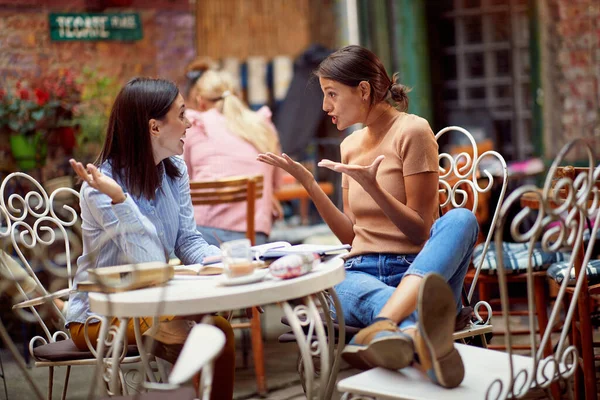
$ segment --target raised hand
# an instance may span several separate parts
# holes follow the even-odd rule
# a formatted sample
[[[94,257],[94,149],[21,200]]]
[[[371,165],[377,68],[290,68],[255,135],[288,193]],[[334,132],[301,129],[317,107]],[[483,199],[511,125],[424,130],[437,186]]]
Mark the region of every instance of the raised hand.
[[[86,170],[81,162],[78,162],[73,159],[69,159],[70,164],[80,178],[86,182],[93,188],[109,196],[114,204],[124,202],[126,198],[121,187],[111,178],[103,174],[92,164],[88,164]]]
[[[337,172],[340,172],[346,174],[352,178],[364,188],[367,189],[368,185],[373,185],[376,181],[376,177],[378,169],[385,156],[380,155],[368,166],[352,165],[335,162],[327,159],[321,160],[318,164],[318,166],[327,168]]]
[[[311,172],[306,169],[303,165],[291,159],[288,155],[284,153],[280,156],[269,152],[268,153],[258,154],[257,160],[283,169],[295,178],[301,184],[306,187],[314,178]]]

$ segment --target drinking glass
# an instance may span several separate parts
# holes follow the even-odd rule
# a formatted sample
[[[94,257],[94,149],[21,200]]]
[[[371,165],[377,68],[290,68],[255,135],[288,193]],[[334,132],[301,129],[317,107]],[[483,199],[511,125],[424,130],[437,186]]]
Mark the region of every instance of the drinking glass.
[[[224,268],[224,273],[227,278],[234,278],[251,274],[254,272],[255,266],[253,262],[253,253],[251,249],[251,243],[249,239],[240,239],[222,243],[220,247],[222,252],[222,260]]]

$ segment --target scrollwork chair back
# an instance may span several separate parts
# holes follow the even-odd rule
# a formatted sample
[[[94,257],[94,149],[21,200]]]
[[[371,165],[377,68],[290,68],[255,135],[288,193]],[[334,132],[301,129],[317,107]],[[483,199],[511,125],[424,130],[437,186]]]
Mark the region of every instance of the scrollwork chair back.
[[[53,300],[71,293],[75,269],[76,255],[72,254],[73,240],[77,239],[76,246],[81,249],[80,239],[74,230],[78,223],[78,214],[73,206],[79,202],[79,193],[71,188],[65,187],[56,189],[49,195],[41,184],[25,173],[17,172],[8,175],[0,185],[0,238],[18,257],[25,272],[35,283],[35,290],[29,294],[21,285],[18,278],[15,283],[19,295],[14,298],[13,308],[19,317],[27,322],[40,324],[44,336],[35,336],[30,340],[29,351],[36,367],[49,367],[48,399],[52,397],[54,367],[67,366],[62,398],[66,396],[71,365],[96,365],[95,349],[91,346],[88,352],[79,352],[64,327],[66,317]],[[34,266],[40,266],[47,274],[50,287],[56,286],[53,282],[62,282],[68,288],[50,294],[36,273]],[[7,193],[7,188],[12,187],[8,181],[22,179],[23,187],[29,186],[33,189],[26,193]],[[121,363],[139,362],[139,356],[126,357],[126,347],[121,356]],[[49,316],[57,320],[56,326],[48,326]],[[5,269],[5,275],[16,279],[10,269]],[[65,201],[68,197],[72,198],[73,202]],[[123,379],[120,383],[125,387]]]
[[[470,132],[462,127],[450,126],[439,131],[436,135],[436,139],[439,143],[442,137],[457,136],[467,139],[468,145],[462,146],[463,151],[457,154],[451,154],[447,152],[439,152],[440,167],[439,174],[439,184],[440,206],[442,210],[454,208],[469,208],[476,216],[483,195],[486,199],[488,204],[492,189],[498,188],[499,192],[498,201],[490,206],[491,211],[490,224],[483,243],[483,254],[486,254],[490,246],[494,231],[505,195],[508,182],[508,169],[503,156],[497,152],[492,150],[486,151],[480,154],[476,141]],[[484,300],[480,300],[473,307],[477,321],[477,325],[469,324],[465,330],[455,333],[455,339],[462,339],[472,336],[480,335],[484,344],[486,343],[484,334],[491,331],[491,306]],[[470,305],[486,257],[481,257],[481,261],[475,265],[472,281],[466,296],[466,303]],[[487,316],[485,320],[479,311],[481,307],[485,307]]]
[[[527,272],[527,302],[529,314],[528,321],[530,328],[535,327],[534,315],[535,301],[533,294],[533,280],[532,253],[535,242],[540,241],[544,251],[555,252],[572,250],[568,262],[567,277],[576,269],[576,282],[570,301],[566,298],[569,279],[564,279],[560,287],[548,321],[548,329],[539,341],[534,329],[530,329],[531,357],[533,364],[532,371],[514,369],[510,363],[512,381],[508,386],[504,386],[507,396],[520,397],[534,387],[548,389],[552,383],[562,379],[567,385],[567,394],[573,396],[572,378],[575,372],[579,355],[576,347],[568,341],[568,333],[577,308],[578,299],[587,280],[586,268],[593,254],[599,224],[598,217],[599,193],[595,183],[600,176],[600,165],[596,165],[597,161],[593,149],[588,142],[580,139],[568,143],[558,154],[551,166],[541,190],[533,185],[522,186],[510,194],[502,208],[500,221],[497,227],[495,243],[501,243],[509,207],[518,202],[525,195],[535,198],[539,205],[535,211],[529,206],[524,207],[510,223],[510,233],[516,241],[529,244],[529,255]],[[583,148],[589,165],[588,169],[572,178],[559,173],[559,166],[564,163],[567,154],[577,147]],[[506,311],[510,300],[507,287],[506,272],[504,268],[499,268],[498,273],[502,306]],[[507,352],[512,355],[514,351],[514,337],[510,328],[514,321],[510,319],[507,312],[503,312],[503,320],[508,332],[505,337]],[[589,242],[584,247],[584,235],[586,220],[594,220]],[[544,356],[544,349],[553,344],[554,350],[552,354]],[[552,337],[553,329],[561,328],[558,337]],[[534,223],[531,227],[525,227],[524,222],[533,219]],[[497,256],[499,265],[503,265],[502,255],[500,251]],[[561,309],[566,302],[568,306],[562,319]],[[594,370],[585,372],[594,374]]]

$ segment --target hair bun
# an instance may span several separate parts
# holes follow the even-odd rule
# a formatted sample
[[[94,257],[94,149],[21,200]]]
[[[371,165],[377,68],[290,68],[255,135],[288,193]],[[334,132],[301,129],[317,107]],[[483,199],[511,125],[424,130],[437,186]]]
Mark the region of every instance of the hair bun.
[[[409,101],[408,97],[408,93],[412,90],[404,85],[394,82],[390,86],[389,90],[391,94],[391,98],[397,103],[402,111],[406,111],[408,108],[408,103]]]
[[[204,72],[211,69],[217,69],[217,65],[215,61],[214,61],[209,57],[205,56],[201,56],[196,58],[191,62],[188,65],[185,70],[187,76],[194,73],[200,75]]]

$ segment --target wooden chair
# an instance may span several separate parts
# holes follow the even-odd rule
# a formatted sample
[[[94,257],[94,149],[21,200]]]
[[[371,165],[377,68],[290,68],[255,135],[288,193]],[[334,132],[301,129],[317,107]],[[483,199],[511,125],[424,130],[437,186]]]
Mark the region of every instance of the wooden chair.
[[[595,368],[595,362],[598,358],[594,353],[594,348],[599,346],[593,339],[593,327],[590,315],[593,307],[593,296],[600,296],[600,259],[592,259],[597,252],[593,245],[598,234],[599,213],[597,204],[600,187],[600,165],[593,168],[593,160],[590,167],[578,167],[568,166],[556,168],[551,188],[556,198],[551,205],[555,207],[564,207],[561,203],[568,201],[569,196],[573,195],[580,206],[579,215],[574,216],[585,230],[589,230],[590,238],[586,247],[585,240],[580,243],[577,250],[573,248],[576,259],[569,262],[562,262],[551,265],[547,272],[552,287],[558,292],[563,282],[568,281],[563,300],[566,309],[577,289],[576,284],[581,285],[578,306],[579,311],[572,320],[570,341],[578,348],[585,374],[578,370],[575,377],[575,393],[577,398],[583,397],[584,392],[586,398],[596,398],[597,392]],[[584,281],[578,283],[577,277],[583,273],[586,277]]]
[[[190,182],[192,205],[212,205],[242,202],[246,202],[246,237],[255,245],[255,201],[263,196],[263,175],[252,176],[230,177],[212,181]],[[267,393],[267,389],[264,362],[264,355],[260,317],[260,312],[257,307],[253,307],[249,322],[231,324],[233,328],[250,328],[252,348],[258,393],[263,395]]]
[[[29,351],[36,367],[45,367],[49,368],[48,399],[52,397],[54,367],[67,366],[62,398],[66,397],[71,366],[82,365],[96,365],[97,361],[94,348],[87,351],[79,351],[64,329],[65,317],[53,302],[54,298],[66,296],[72,291],[72,266],[73,260],[71,240],[75,234],[71,229],[78,222],[78,215],[74,208],[63,201],[66,196],[74,196],[78,203],[79,193],[71,188],[62,188],[54,190],[51,195],[32,177],[24,173],[16,172],[8,175],[0,184],[0,239],[10,244],[7,249],[16,252],[21,262],[21,266],[9,257],[0,258],[1,281],[13,280],[17,294],[12,300],[16,303],[13,307],[18,316],[28,322],[39,324],[44,336],[36,336],[29,342]],[[66,281],[67,288],[50,294],[31,266],[35,258],[49,277],[51,288],[54,281]],[[24,179],[36,189],[25,194],[5,193],[10,180]],[[134,363],[140,360],[136,346],[124,347],[119,356],[122,363]],[[123,391],[127,392],[127,384],[124,375],[119,371],[119,382]],[[47,325],[48,316],[58,320],[56,326]],[[32,283],[36,290],[30,290],[23,286],[26,280]],[[15,359],[22,360],[20,355],[12,353]],[[32,386],[37,393],[39,389],[32,382]],[[21,269],[21,277],[14,273]],[[55,202],[56,197],[61,197],[61,202]],[[57,260],[62,260],[65,264],[57,264]],[[24,363],[20,362],[19,366],[24,367]]]
[[[399,399],[418,398],[492,398],[497,399],[520,398],[537,391],[549,398],[557,398],[562,395],[572,398],[574,377],[579,364],[580,352],[573,343],[568,344],[568,335],[578,304],[580,316],[587,311],[581,302],[583,290],[587,277],[584,269],[578,271],[577,264],[582,254],[579,246],[583,241],[584,219],[597,211],[599,198],[598,191],[593,191],[590,184],[583,185],[583,179],[574,185],[581,190],[574,190],[567,180],[561,187],[572,193],[559,202],[561,206],[556,208],[556,199],[550,189],[557,167],[574,145],[581,144],[587,147],[591,166],[595,165],[591,147],[580,141],[574,141],[564,147],[555,160],[546,179],[543,192],[533,185],[522,186],[510,194],[502,206],[495,232],[495,241],[497,248],[501,247],[510,207],[519,202],[524,195],[531,194],[537,198],[539,207],[534,213],[532,207],[524,207],[510,223],[510,230],[514,239],[521,243],[529,243],[532,250],[534,243],[540,240],[545,251],[557,251],[566,245],[575,249],[569,260],[568,274],[575,268],[575,286],[572,297],[566,301],[567,309],[564,320],[560,320],[568,279],[562,282],[548,321],[548,327],[540,339],[532,332],[529,337],[531,350],[527,356],[514,354],[513,321],[509,314],[508,272],[504,266],[503,253],[498,251],[498,283],[502,307],[502,318],[507,330],[505,337],[507,353],[456,344],[465,365],[465,377],[461,385],[454,389],[445,389],[434,384],[415,368],[411,367],[398,371],[390,371],[379,368],[373,369],[340,381],[337,389],[345,394],[344,399],[371,398]],[[528,313],[527,322],[531,330],[536,325],[533,263],[531,252],[525,275],[526,275]],[[595,225],[581,265],[588,265],[595,241],[598,225]],[[550,346],[552,354],[545,354],[551,342],[552,327],[560,327],[560,333],[556,346]],[[535,216],[535,223],[530,228],[522,225],[528,215]],[[586,367],[584,347],[583,351],[585,375],[594,375],[594,370]],[[597,394],[590,387],[590,392],[586,392],[586,398],[595,399]],[[557,393],[559,380],[562,384],[564,393]],[[593,200],[591,208],[586,203],[591,193]],[[600,167],[596,167],[594,176],[600,175]]]

